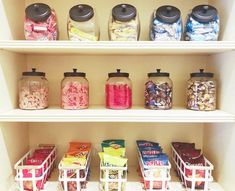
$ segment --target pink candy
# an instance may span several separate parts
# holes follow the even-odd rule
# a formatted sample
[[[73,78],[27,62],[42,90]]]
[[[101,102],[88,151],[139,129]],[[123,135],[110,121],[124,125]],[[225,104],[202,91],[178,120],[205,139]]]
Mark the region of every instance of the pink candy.
[[[106,84],[106,107],[112,109],[127,109],[131,107],[132,105],[132,91],[131,87],[130,87],[126,84],[122,84],[114,85]]]
[[[78,82],[68,82],[62,87],[61,94],[61,107],[64,109],[69,109],[73,110],[78,109],[83,109],[88,108],[89,102],[89,89],[88,85],[82,84]]]
[[[25,18],[24,26],[25,36],[26,40],[57,40],[58,33],[57,30],[57,26],[56,15],[54,10],[51,10],[51,14],[48,19],[44,22],[37,22],[37,23],[33,21],[28,18]]]

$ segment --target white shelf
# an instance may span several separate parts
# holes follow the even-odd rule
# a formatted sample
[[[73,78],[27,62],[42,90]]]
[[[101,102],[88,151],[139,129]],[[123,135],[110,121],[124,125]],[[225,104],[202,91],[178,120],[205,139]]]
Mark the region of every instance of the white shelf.
[[[182,108],[175,108],[171,110],[149,110],[139,106],[133,107],[132,109],[124,110],[114,110],[106,109],[100,106],[93,106],[88,109],[82,110],[63,110],[58,107],[51,107],[47,109],[43,110],[31,110],[33,111],[25,110],[15,109],[8,111],[0,112],[0,122],[174,122],[178,122],[185,123],[189,122],[200,123],[224,123],[235,122],[235,116],[233,115],[219,110],[207,112],[202,112],[189,110]]]
[[[206,55],[226,52],[230,51],[235,50],[235,42],[224,41],[208,42],[188,42],[184,41],[176,42],[153,42],[149,41],[127,42],[112,42],[108,41],[90,42],[59,41],[42,42],[38,41],[29,41],[18,40],[14,41],[0,41],[0,49],[18,53],[29,54],[92,54],[115,55],[146,55],[163,54],[167,55],[172,54],[180,54],[184,55],[189,54],[199,54]]]

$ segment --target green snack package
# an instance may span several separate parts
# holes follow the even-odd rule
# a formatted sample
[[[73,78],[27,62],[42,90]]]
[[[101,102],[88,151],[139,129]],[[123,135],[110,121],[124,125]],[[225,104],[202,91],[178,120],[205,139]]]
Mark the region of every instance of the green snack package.
[[[104,147],[103,149],[104,153],[114,156],[122,157],[126,157],[125,156],[126,149],[124,148],[116,148],[118,149],[111,147]]]
[[[103,149],[105,147],[122,148],[125,148],[125,141],[120,139],[116,139],[118,140],[104,140],[101,145]]]
[[[127,160],[129,159],[120,157],[114,156],[112,156],[108,154],[104,153],[103,156],[103,164],[106,166],[122,167],[123,167],[127,164]]]

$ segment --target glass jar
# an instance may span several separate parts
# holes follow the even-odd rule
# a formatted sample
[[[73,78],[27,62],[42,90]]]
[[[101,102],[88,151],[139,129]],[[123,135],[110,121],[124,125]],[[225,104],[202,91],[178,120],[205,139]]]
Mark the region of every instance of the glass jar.
[[[188,80],[187,91],[187,109],[195,110],[200,111],[212,111],[216,109],[216,82],[213,78],[214,74],[212,73],[207,73],[202,69],[200,69],[200,72],[195,73],[191,73],[191,79]]]
[[[149,109],[158,110],[165,110],[170,109],[172,108],[173,92],[173,84],[171,79],[169,78],[170,74],[165,72],[161,72],[160,68],[159,70],[158,68],[157,71],[158,72],[148,73],[148,80],[145,84],[145,108]]]
[[[186,21],[185,36],[185,40],[190,41],[217,41],[218,39],[220,26],[219,25],[219,18],[217,9],[215,7],[208,5],[200,5],[195,7],[194,7],[192,11],[188,16],[187,23]]]
[[[55,11],[48,6],[48,5],[41,3],[36,3],[28,6],[25,11],[26,17],[25,15],[24,28],[25,39],[28,40],[49,40],[47,41],[53,40],[57,40],[58,36],[57,23]]]
[[[45,77],[45,73],[41,72],[37,72],[35,68],[33,68],[32,71],[28,72],[23,72],[22,75],[23,75],[20,81],[19,82],[19,108],[22,109],[29,110],[33,110],[44,109],[48,107],[49,84]]]
[[[182,24],[181,13],[179,9],[173,6],[172,6],[166,5],[168,6],[163,6],[157,9],[153,14],[153,15],[150,27],[150,40],[155,41],[179,41],[181,40],[182,32]]]
[[[119,4],[112,9],[112,15],[110,16],[109,27],[109,37],[111,41],[137,41],[139,38],[140,29],[140,25],[138,16],[137,11],[135,7],[129,4]]]
[[[119,69],[117,69],[117,72],[111,73],[108,74],[108,78],[109,77],[106,83],[105,94],[106,92],[106,108],[113,109],[126,109],[131,108],[132,104],[132,84],[130,79],[129,78],[129,73],[120,72],[122,71]]]
[[[69,40],[78,41],[98,41],[99,39],[100,32],[99,31],[98,21],[95,15],[94,10],[91,6],[84,4],[80,4],[71,8],[69,12],[69,17],[67,25],[68,35]]]
[[[65,72],[64,74],[64,78],[61,83],[61,108],[64,109],[76,110],[80,109],[84,109],[88,108],[89,104],[89,83],[87,79],[86,78],[86,73],[81,72],[77,72],[77,69],[73,69],[73,72]]]

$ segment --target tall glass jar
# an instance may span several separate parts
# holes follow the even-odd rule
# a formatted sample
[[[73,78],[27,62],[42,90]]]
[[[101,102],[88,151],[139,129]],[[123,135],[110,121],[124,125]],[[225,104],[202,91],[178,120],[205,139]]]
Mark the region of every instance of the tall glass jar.
[[[213,73],[204,72],[204,69],[200,69],[200,72],[195,73],[191,73],[191,79],[188,80],[187,91],[187,109],[195,110],[200,111],[212,111],[216,109],[216,82],[213,77],[215,77]]]
[[[61,108],[64,109],[75,110],[88,108],[89,104],[89,83],[87,79],[86,78],[86,73],[81,72],[77,72],[77,69],[73,69],[73,72],[65,72],[64,74],[64,78],[61,83]]]
[[[109,77],[106,83],[105,94],[106,92],[106,108],[113,109],[127,109],[132,107],[132,83],[130,79],[129,78],[129,73],[121,72],[121,70],[117,68],[117,72],[111,73],[108,74],[108,78]]]
[[[100,34],[97,17],[96,18],[94,9],[90,6],[85,4],[80,4],[71,8],[69,12],[69,17],[67,26],[68,36],[69,40],[78,41],[98,41],[99,39]]]
[[[192,11],[188,16],[185,29],[185,40],[190,41],[217,41],[219,36],[220,24],[218,12],[216,8],[212,6],[208,5],[201,5],[194,7]]]
[[[28,40],[53,40],[57,40],[58,36],[57,21],[55,11],[48,6],[48,5],[41,3],[35,3],[28,6],[25,11],[26,17],[25,15],[24,28],[25,39]]]
[[[31,110],[44,109],[48,107],[49,84],[46,78],[45,77],[45,73],[43,72],[37,72],[35,68],[33,68],[32,71],[28,72],[24,72],[22,73],[22,77],[19,82],[19,107],[20,109]]]
[[[148,80],[145,84],[145,106],[147,109],[164,110],[171,109],[172,107],[173,93],[173,84],[171,79],[169,78],[170,74],[165,72],[161,72],[161,70],[157,68],[157,72],[148,73]]]
[[[140,24],[136,8],[133,6],[129,4],[119,4],[112,9],[112,15],[110,16],[109,27],[109,37],[111,41],[137,41],[139,38],[140,28]]]
[[[168,5],[166,6],[162,6],[157,9],[153,14],[153,15],[150,27],[150,40],[155,41],[180,41],[182,36],[182,24],[181,13],[179,9],[173,6]]]

